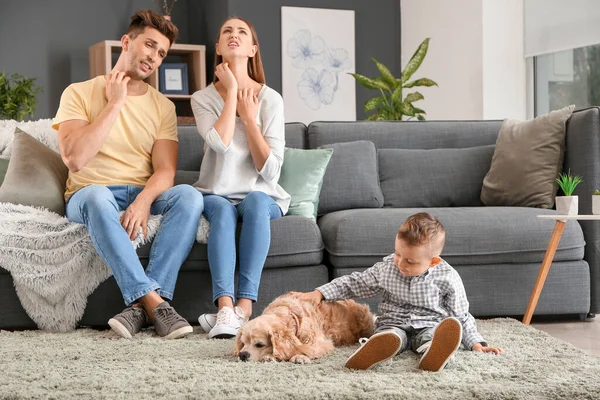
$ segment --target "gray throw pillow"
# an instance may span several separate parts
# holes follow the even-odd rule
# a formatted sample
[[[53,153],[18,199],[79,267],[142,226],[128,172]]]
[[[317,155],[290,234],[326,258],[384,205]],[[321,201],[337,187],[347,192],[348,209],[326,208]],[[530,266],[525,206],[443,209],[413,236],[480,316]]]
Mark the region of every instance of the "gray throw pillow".
[[[319,149],[329,148],[334,150],[325,173],[319,198],[318,214],[322,215],[330,212],[358,208],[379,208],[383,206],[384,198],[379,183],[377,156],[377,149],[372,141],[355,141],[353,142],[338,143],[320,146]]]
[[[16,128],[13,141],[12,154],[5,178],[0,190],[0,202],[5,202],[30,206],[43,207],[61,215],[65,215],[65,205],[64,198],[66,182],[68,175],[68,169],[64,164],[60,155],[20,129]]]
[[[566,122],[570,117],[575,106],[572,105],[528,121],[506,120],[502,123],[496,145],[490,169],[484,179],[481,194],[481,200],[484,205],[491,206],[520,206],[527,207],[552,208],[558,188],[556,180],[563,167],[565,147],[565,138]]]
[[[378,150],[381,187],[385,199],[384,206],[398,208],[421,207],[454,207],[481,206],[480,195],[484,177],[489,170],[495,146],[489,145],[468,148],[418,149],[382,149]]]

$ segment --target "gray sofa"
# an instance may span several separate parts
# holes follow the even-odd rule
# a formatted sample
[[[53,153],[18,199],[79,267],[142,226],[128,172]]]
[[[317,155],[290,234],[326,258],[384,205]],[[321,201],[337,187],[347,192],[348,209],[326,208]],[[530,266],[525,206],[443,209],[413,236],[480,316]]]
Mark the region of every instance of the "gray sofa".
[[[447,228],[447,241],[442,255],[461,274],[474,316],[523,316],[555,222],[537,218],[537,214],[550,214],[556,211],[522,207],[484,207],[479,199],[483,177],[489,168],[501,121],[429,121],[425,122],[316,122],[307,127],[299,123],[287,123],[286,128],[286,146],[311,149],[332,144],[335,150],[324,180],[317,222],[298,216],[287,216],[272,222],[272,242],[262,277],[259,299],[255,309],[257,313],[276,296],[290,290],[307,291],[336,277],[365,269],[393,251],[395,232],[406,217],[420,211],[426,211],[438,217]],[[596,313],[600,304],[600,225],[593,221],[571,222],[567,224],[534,316]],[[568,121],[564,169],[583,176],[585,181],[577,189],[580,214],[591,213],[591,193],[600,186],[600,108],[577,110]],[[194,324],[199,314],[213,310],[211,282],[205,245],[196,244],[180,272],[173,303],[181,314]],[[125,307],[114,279],[110,278],[91,295],[81,326],[105,327],[108,319]],[[193,183],[197,178],[203,151],[203,143],[194,126],[179,126],[180,139],[177,183]],[[0,329],[36,328],[21,307],[8,272],[0,268]],[[364,141],[371,141],[376,147],[374,160],[377,175],[371,179],[362,167],[354,175],[333,160],[341,143],[373,146]],[[147,263],[149,245],[137,251],[143,263]],[[381,198],[365,192],[360,180],[369,185],[368,190],[380,191]],[[352,156],[358,165],[366,161],[356,150]],[[359,204],[345,210],[343,204]],[[374,307],[377,299],[367,301]]]

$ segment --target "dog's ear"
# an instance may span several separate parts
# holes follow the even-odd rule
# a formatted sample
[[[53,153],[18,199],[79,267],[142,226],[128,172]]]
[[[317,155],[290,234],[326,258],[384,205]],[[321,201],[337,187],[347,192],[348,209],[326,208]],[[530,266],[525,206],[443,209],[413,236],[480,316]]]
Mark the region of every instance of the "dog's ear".
[[[290,358],[297,354],[299,354],[298,347],[302,345],[298,339],[291,330],[285,327],[283,329],[273,330],[269,332],[273,351],[273,356],[279,361],[289,361]]]
[[[233,356],[235,357],[239,357],[238,356],[243,347],[243,345],[241,339],[242,334],[242,330],[240,329],[237,334],[234,343],[233,352]]]

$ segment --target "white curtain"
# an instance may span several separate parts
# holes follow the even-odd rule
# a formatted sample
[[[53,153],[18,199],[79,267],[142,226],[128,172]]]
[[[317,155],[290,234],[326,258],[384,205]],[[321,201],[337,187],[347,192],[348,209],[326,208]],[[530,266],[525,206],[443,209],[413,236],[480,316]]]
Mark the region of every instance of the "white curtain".
[[[598,44],[600,44],[600,0],[524,0],[524,16],[525,20],[524,27],[525,44],[524,49],[525,57],[530,57]]]

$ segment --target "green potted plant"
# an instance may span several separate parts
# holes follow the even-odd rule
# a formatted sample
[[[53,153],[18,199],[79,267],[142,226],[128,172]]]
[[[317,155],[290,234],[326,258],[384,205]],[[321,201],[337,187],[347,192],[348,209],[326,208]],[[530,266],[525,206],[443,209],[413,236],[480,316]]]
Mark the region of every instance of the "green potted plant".
[[[403,93],[403,89],[410,89],[414,87],[423,86],[427,87],[434,86],[439,86],[432,79],[424,78],[409,81],[424,60],[428,50],[429,38],[426,38],[419,46],[404,69],[401,73],[401,78],[396,78],[385,65],[373,58],[378,70],[381,74],[379,77],[371,78],[355,73],[351,74],[356,80],[360,84],[366,88],[379,91],[380,94],[366,101],[364,107],[365,112],[376,111],[365,119],[370,120],[402,120],[404,116],[410,117],[408,119],[416,118],[419,120],[425,120],[425,111],[413,105],[414,102],[425,99],[420,92],[416,91],[405,94],[408,90]]]
[[[34,84],[35,78],[31,79],[18,74],[13,74],[9,77],[4,71],[0,73],[0,119],[6,119],[23,120],[28,116],[32,118],[36,109],[37,99],[37,95],[44,89]]]
[[[593,194],[592,197],[592,213],[596,215],[600,214],[600,189],[596,189]]]
[[[581,176],[576,175],[572,175],[569,168],[567,173],[562,172],[556,180],[556,181],[563,192],[565,196],[556,196],[556,210],[558,215],[578,215],[578,196],[574,196],[572,195],[575,189],[583,180]]]

